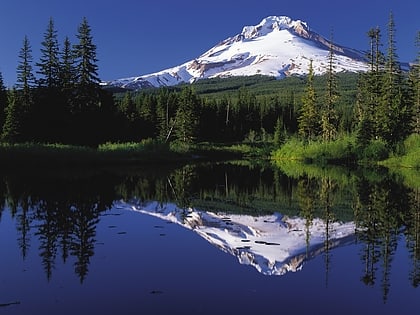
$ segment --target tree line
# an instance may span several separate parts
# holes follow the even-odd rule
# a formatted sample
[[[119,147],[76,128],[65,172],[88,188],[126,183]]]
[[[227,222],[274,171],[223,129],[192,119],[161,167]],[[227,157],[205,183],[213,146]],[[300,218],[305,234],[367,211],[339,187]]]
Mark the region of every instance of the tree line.
[[[202,83],[116,94],[101,88],[96,57],[96,49],[88,22],[85,17],[78,28],[77,43],[71,44],[68,37],[59,45],[53,19],[49,21],[41,47],[41,58],[35,65],[37,70],[35,75],[32,66],[31,46],[27,37],[24,38],[17,68],[17,84],[12,90],[6,90],[0,76],[0,116],[1,138],[4,143],[30,142],[96,145],[109,141],[120,142],[140,141],[147,138],[162,142],[192,143],[201,141],[224,142],[251,141],[267,141],[279,146],[289,137],[295,135],[307,142],[318,141],[332,141],[344,134],[354,134],[362,147],[374,141],[382,141],[393,148],[411,133],[420,131],[419,70],[420,54],[410,68],[409,74],[402,70],[396,54],[395,41],[395,25],[391,13],[388,28],[388,49],[386,54],[381,51],[381,31],[377,28],[370,30],[368,34],[370,48],[367,55],[369,67],[368,72],[358,74],[357,87],[349,88],[350,76],[339,75],[335,72],[336,56],[331,44],[329,50],[326,75],[315,78],[311,61],[308,75],[304,78],[282,79],[291,83],[272,93],[276,82],[260,77],[227,81],[213,79]],[[252,81],[261,85],[259,94],[251,90]],[[415,44],[420,47],[420,34]]]
[[[87,144],[92,144],[106,139],[109,134],[108,123],[113,111],[113,96],[101,89],[96,54],[96,48],[87,19],[83,18],[76,35],[78,42],[73,45],[67,36],[60,48],[53,18],[50,18],[41,46],[41,57],[35,64],[37,70],[34,72],[31,42],[25,35],[22,47],[19,52],[17,70],[17,83],[11,90],[7,91],[0,77],[0,115],[1,137],[2,141],[10,143],[23,142],[53,142]]]
[[[386,53],[382,52],[381,30],[377,27],[368,31],[369,47],[367,58],[369,67],[367,72],[360,73],[357,85],[357,92],[354,106],[353,119],[354,123],[350,131],[356,136],[357,144],[363,147],[374,141],[381,141],[388,147],[393,149],[412,133],[419,133],[420,104],[419,100],[420,90],[420,78],[419,74],[420,50],[416,60],[410,67],[409,73],[403,71],[396,52],[395,26],[392,12],[389,17],[388,30],[388,47]],[[335,57],[332,47],[329,52],[327,69],[325,93],[320,97],[314,87],[313,80],[314,76],[311,62],[309,69],[306,88],[298,116],[299,128],[298,132],[300,137],[307,141],[329,141],[337,139],[339,134],[338,126],[341,118],[337,113],[337,103],[340,97],[337,78],[334,68]],[[420,32],[417,33],[416,46],[420,49]]]

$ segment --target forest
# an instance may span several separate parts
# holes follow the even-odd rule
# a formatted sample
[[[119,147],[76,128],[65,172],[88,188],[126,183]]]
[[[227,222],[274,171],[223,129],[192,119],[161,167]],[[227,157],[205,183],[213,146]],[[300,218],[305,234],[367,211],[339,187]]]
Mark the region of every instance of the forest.
[[[367,32],[368,51],[366,56],[370,71],[363,73],[335,73],[335,53],[331,46],[324,76],[315,76],[311,65],[307,76],[290,77],[281,80],[260,76],[200,80],[192,84],[183,84],[173,87],[146,89],[139,91],[118,91],[103,87],[99,78],[95,44],[88,21],[84,18],[79,26],[76,37],[79,42],[72,44],[67,36],[61,46],[58,42],[58,33],[51,17],[41,43],[41,58],[34,64],[31,44],[28,38],[24,38],[17,67],[17,84],[11,89],[5,89],[0,72],[0,141],[5,144],[28,143],[54,143],[87,146],[95,148],[104,143],[139,143],[143,141],[188,146],[198,143],[267,143],[276,155],[286,143],[296,141],[305,146],[316,143],[331,143],[347,137],[353,139],[351,145],[359,150],[380,148],[390,152],[397,152],[401,143],[411,135],[418,135],[420,130],[420,51],[409,69],[402,69],[396,53],[395,23],[390,13],[387,35],[387,51],[382,52],[382,31],[378,28],[373,28]],[[420,31],[414,43],[420,49]]]

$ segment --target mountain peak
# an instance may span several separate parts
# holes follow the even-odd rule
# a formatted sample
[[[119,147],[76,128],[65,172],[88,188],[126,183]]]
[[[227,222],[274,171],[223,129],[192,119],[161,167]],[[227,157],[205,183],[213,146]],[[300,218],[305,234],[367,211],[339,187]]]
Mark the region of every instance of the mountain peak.
[[[146,87],[170,86],[185,82],[193,82],[199,79],[219,77],[247,76],[258,75],[272,76],[280,79],[292,75],[304,75],[308,73],[310,59],[312,60],[315,74],[322,74],[327,71],[328,57],[331,46],[336,54],[336,72],[357,72],[366,71],[368,67],[363,52],[333,43],[310,29],[307,23],[300,20],[294,20],[287,16],[267,16],[257,25],[243,27],[242,32],[232,37],[227,38],[198,57],[181,65],[154,73],[131,78],[121,79],[105,83],[103,84],[137,90]]]
[[[293,20],[287,16],[268,16],[261,21],[258,25],[252,26],[245,26],[243,29],[241,34],[244,38],[249,39],[254,38],[259,36],[263,36],[273,31],[290,30],[294,31],[299,34],[307,34],[308,30],[307,23],[303,22],[300,20]]]

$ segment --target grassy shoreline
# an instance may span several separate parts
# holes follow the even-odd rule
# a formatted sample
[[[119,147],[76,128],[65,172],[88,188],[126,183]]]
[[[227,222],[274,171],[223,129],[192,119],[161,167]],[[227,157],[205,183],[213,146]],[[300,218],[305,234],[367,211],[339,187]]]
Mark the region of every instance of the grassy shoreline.
[[[355,166],[359,165],[368,166],[375,166],[380,165],[389,168],[407,168],[416,170],[420,170],[420,135],[414,134],[405,140],[399,148],[398,154],[389,151],[385,143],[379,140],[373,141],[363,148],[357,145],[354,137],[349,136],[330,142],[318,142],[306,143],[295,138],[291,139],[280,148],[272,153],[271,157],[273,161],[298,161],[304,163],[310,163],[323,166],[328,164],[332,165]]]
[[[54,144],[32,143],[9,144],[5,143],[0,143],[0,167],[27,166],[81,166],[120,165],[150,164],[169,163],[176,163],[200,160],[211,160],[234,159],[242,158],[252,150],[249,146],[241,145],[217,145],[203,144],[188,146],[170,145],[149,140],[145,140],[138,143],[105,143],[95,148],[91,147],[72,145]]]

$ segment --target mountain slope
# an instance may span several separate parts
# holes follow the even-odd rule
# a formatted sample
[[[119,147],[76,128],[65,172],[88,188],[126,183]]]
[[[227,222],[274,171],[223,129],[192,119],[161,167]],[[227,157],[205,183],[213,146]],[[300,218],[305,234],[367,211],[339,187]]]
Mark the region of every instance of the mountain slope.
[[[240,34],[226,39],[215,46],[197,58],[175,67],[158,72],[130,78],[120,79],[102,83],[105,85],[130,89],[140,89],[146,87],[172,86],[184,82],[193,82],[199,79],[216,77],[247,76],[259,74],[281,78],[292,75],[301,75],[307,73],[310,59],[312,59],[315,74],[322,74],[326,72],[330,42],[320,35],[310,29],[306,23],[299,20],[293,20],[285,16],[271,16],[264,19],[256,26],[245,26]],[[336,59],[335,63],[337,72],[349,71],[356,72],[367,70],[364,53],[356,50],[335,44],[333,44]]]

